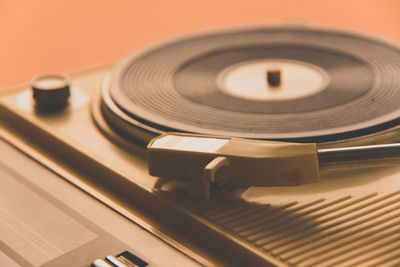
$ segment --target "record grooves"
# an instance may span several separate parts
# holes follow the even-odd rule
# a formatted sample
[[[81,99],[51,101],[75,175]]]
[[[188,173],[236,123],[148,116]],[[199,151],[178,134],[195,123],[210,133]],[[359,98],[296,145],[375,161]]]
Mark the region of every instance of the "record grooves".
[[[322,142],[354,137],[380,131],[398,125],[399,121],[400,77],[400,49],[383,41],[349,33],[307,28],[258,28],[239,31],[228,31],[201,35],[173,41],[132,55],[118,65],[110,80],[105,94],[109,94],[112,104],[103,103],[108,110],[106,117],[110,120],[115,120],[121,112],[132,121],[144,124],[153,129],[155,135],[162,131],[179,131],[250,138],[314,142]],[[322,70],[328,78],[320,90],[301,97],[290,99],[249,99],[230,94],[218,80],[224,72],[232,66],[265,62],[287,62],[309,65]],[[308,85],[303,83],[296,90],[307,90]]]

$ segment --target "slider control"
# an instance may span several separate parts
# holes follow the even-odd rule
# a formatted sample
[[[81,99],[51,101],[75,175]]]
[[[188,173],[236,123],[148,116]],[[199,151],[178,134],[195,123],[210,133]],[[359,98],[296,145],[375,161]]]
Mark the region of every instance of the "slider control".
[[[115,256],[110,256],[112,255],[107,256],[103,259],[98,259],[91,263],[90,267],[145,267],[149,265],[149,264],[133,254],[128,251],[125,251]]]

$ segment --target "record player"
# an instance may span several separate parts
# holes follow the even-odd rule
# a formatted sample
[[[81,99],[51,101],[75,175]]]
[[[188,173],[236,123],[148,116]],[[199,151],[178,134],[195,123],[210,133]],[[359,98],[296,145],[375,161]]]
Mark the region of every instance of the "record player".
[[[0,98],[0,116],[3,138],[66,180],[201,264],[260,266],[264,265],[293,266],[375,266],[380,265],[395,266],[400,264],[399,228],[400,222],[400,166],[383,166],[370,168],[370,159],[337,157],[328,164],[334,171],[322,172],[319,182],[299,185],[258,186],[240,184],[212,185],[209,201],[192,197],[190,179],[178,180],[149,175],[146,147],[152,139],[169,132],[192,133],[203,136],[239,138],[256,142],[290,142],[304,144],[315,143],[319,150],[371,145],[399,143],[400,87],[400,48],[398,44],[363,34],[316,27],[292,26],[238,28],[198,33],[175,38],[134,52],[115,65],[101,67],[81,72],[37,77],[30,85],[24,85],[2,94]],[[398,149],[378,163],[397,163]]]

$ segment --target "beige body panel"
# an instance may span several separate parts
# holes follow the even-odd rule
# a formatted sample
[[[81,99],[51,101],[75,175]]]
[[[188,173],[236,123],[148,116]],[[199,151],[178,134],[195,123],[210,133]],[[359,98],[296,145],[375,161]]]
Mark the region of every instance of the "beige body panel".
[[[243,264],[253,266],[271,264],[285,266],[290,264],[308,266],[329,263],[343,265],[357,263],[397,263],[399,254],[398,242],[389,236],[398,230],[400,207],[399,189],[400,185],[400,167],[393,167],[340,173],[322,176],[319,183],[288,187],[244,187],[236,188],[216,201],[205,204],[190,200],[186,191],[179,186],[149,175],[144,150],[117,137],[119,146],[102,135],[91,118],[89,103],[73,110],[68,109],[54,117],[37,114],[17,104],[17,97],[29,88],[22,86],[1,96],[0,115],[1,124],[6,128],[9,139],[58,172],[66,179],[87,191],[131,220],[135,220],[160,237],[206,265],[215,264]],[[95,102],[103,78],[110,68],[106,67],[72,75],[73,87],[85,93]],[[376,248],[376,253],[369,252],[368,247]]]

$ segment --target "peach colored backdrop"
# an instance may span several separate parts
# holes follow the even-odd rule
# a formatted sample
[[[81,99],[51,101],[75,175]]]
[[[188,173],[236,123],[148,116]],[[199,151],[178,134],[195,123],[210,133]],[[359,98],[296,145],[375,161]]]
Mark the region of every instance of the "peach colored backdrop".
[[[245,1],[225,0],[221,1],[203,0],[144,0],[140,1],[128,0],[0,0],[0,88],[27,81],[34,75],[47,72],[65,72],[119,59],[136,48],[169,36],[201,29],[224,26],[256,24],[267,24],[284,20],[304,20],[311,23],[336,26],[342,28],[361,30],[385,36],[400,42],[400,1],[394,0],[357,1],[341,0],[330,1],[312,0],[303,1],[287,0],[249,0]]]

